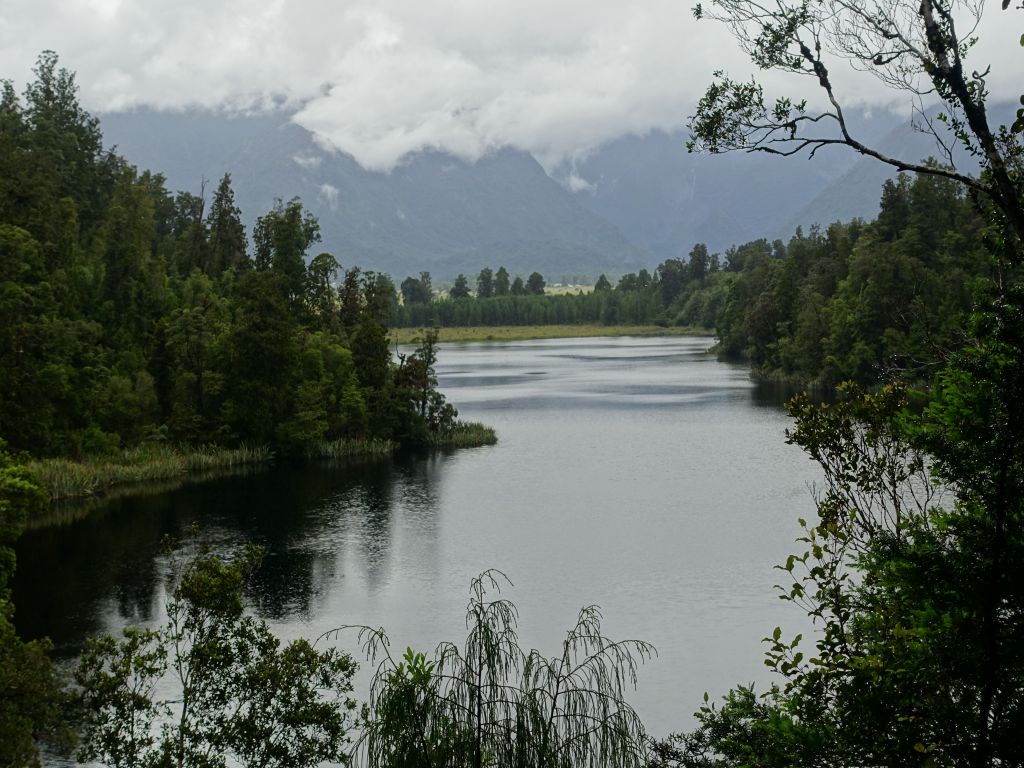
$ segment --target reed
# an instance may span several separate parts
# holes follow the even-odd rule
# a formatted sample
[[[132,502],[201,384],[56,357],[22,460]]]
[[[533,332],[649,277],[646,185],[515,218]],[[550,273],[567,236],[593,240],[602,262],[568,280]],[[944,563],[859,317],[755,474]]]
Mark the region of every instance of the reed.
[[[268,462],[273,459],[273,452],[267,446],[243,446],[232,449],[208,445],[180,447],[159,443],[148,443],[135,447],[125,449],[111,456],[89,457],[79,460],[64,458],[41,459],[30,462],[29,467],[53,501],[87,497],[102,494],[117,486],[143,484],[195,475],[205,475]]]
[[[313,459],[387,458],[391,456],[397,448],[396,443],[390,440],[377,438],[365,439],[342,439],[330,441],[318,441],[307,446],[304,451],[306,458]]]
[[[431,435],[431,445],[435,448],[462,448],[486,446],[497,444],[497,436],[494,429],[477,422],[456,421],[450,429],[440,432]]]

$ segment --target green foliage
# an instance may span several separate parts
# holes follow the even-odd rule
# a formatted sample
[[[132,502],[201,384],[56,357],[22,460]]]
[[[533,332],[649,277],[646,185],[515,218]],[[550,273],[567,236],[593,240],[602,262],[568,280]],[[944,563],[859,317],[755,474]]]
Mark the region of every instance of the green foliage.
[[[39,765],[37,743],[41,740],[59,740],[66,737],[65,729],[61,721],[62,687],[48,656],[50,646],[47,640],[24,642],[17,636],[13,623],[14,606],[11,601],[10,582],[15,566],[15,557],[12,547],[29,516],[37,514],[46,505],[46,496],[19,458],[8,452],[5,443],[0,439],[0,692],[0,765],[13,768],[28,768]]]
[[[646,746],[642,725],[624,698],[628,685],[635,685],[637,662],[649,658],[654,649],[640,641],[613,641],[602,635],[600,610],[593,606],[582,609],[556,657],[547,658],[537,650],[525,651],[518,645],[517,612],[510,600],[490,597],[506,578],[492,570],[473,580],[467,616],[468,635],[463,646],[442,642],[432,659],[408,649],[399,661],[391,656],[388,639],[382,630],[364,629],[361,636],[371,657],[382,656],[374,678],[357,757],[372,766],[502,766],[560,766],[640,766],[643,762]]]
[[[494,295],[495,291],[494,280],[494,275],[492,271],[489,267],[484,267],[478,275],[476,294],[477,298],[484,299],[489,298]]]
[[[431,302],[433,295],[431,278],[429,272],[421,272],[419,279],[408,277],[401,283],[401,291],[404,303],[407,305],[418,304],[425,304]]]
[[[546,285],[543,276],[538,272],[532,272],[527,279],[525,286],[525,292],[529,295],[543,295]]]
[[[283,297],[293,303],[298,302],[305,292],[306,269],[305,258],[307,250],[320,239],[319,224],[313,216],[304,210],[297,197],[285,204],[278,199],[272,211],[257,219],[253,234],[255,266],[257,270],[269,270],[280,278],[280,287]]]
[[[767,639],[766,663],[783,681],[760,696],[745,688],[734,689],[720,706],[706,703],[698,713],[698,730],[665,741],[658,750],[664,763],[689,766],[948,765],[1018,765],[1024,758],[1024,744],[1019,727],[1024,711],[1024,645],[1024,583],[1018,566],[1024,556],[1024,495],[1021,488],[1024,423],[1021,412],[1021,296],[1010,295],[977,330],[999,317],[1002,329],[986,330],[942,371],[926,409],[910,409],[906,389],[891,385],[870,396],[849,384],[834,405],[815,405],[800,397],[789,406],[797,422],[789,437],[817,462],[825,476],[816,525],[803,523],[805,552],[790,556],[780,568],[789,579],[780,596],[804,608],[816,625],[813,652],[803,653],[801,636],[786,640],[778,627]]]
[[[906,176],[885,183],[878,220],[870,224],[855,222],[797,234],[785,248],[758,241],[727,252],[727,267],[736,277],[709,274],[707,295],[720,291],[715,315],[722,354],[749,359],[757,376],[819,383],[830,387],[847,378],[865,384],[898,377],[921,381],[930,378],[946,351],[957,346],[980,285],[995,272],[993,258],[984,246],[984,221],[954,182],[921,174],[913,180]]]
[[[168,600],[166,626],[156,630],[125,629],[121,641],[109,636],[91,641],[80,659],[76,675],[84,724],[79,758],[83,760],[102,760],[114,768],[152,766],[226,766],[229,759],[242,766],[311,766],[345,757],[355,704],[348,696],[355,665],[350,656],[335,650],[319,651],[302,639],[283,645],[262,621],[244,614],[241,591],[258,558],[258,552],[251,551],[234,563],[204,553],[186,565]],[[157,681],[169,673],[179,689],[174,700],[157,698]]]
[[[511,288],[509,278],[509,274],[504,266],[500,266],[494,278],[494,295],[500,297],[509,295]],[[484,295],[479,298],[489,298]]]
[[[455,300],[468,298],[470,295],[470,291],[467,278],[464,274],[458,274],[452,287],[449,291],[449,296]]]

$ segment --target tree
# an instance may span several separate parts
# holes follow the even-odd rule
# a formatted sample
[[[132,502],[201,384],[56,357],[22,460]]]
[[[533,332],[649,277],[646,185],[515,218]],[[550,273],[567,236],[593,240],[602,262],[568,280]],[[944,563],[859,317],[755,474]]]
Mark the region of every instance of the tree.
[[[332,649],[320,652],[303,638],[282,645],[263,621],[244,614],[241,589],[258,562],[258,550],[251,550],[233,563],[204,552],[185,567],[167,603],[167,623],[158,630],[125,629],[121,641],[109,636],[89,641],[75,674],[84,721],[79,759],[102,760],[113,768],[225,766],[229,755],[240,766],[312,766],[345,758],[355,702],[348,698],[355,666],[350,656]],[[174,702],[157,698],[157,681],[170,674],[180,694]]]
[[[225,343],[228,363],[226,417],[240,438],[267,443],[273,441],[278,424],[284,419],[290,407],[291,389],[298,365],[297,324],[285,299],[284,278],[272,272],[254,271],[245,274],[239,282],[234,321]]]
[[[170,388],[170,411],[169,426],[176,437],[194,440],[208,438],[219,409],[224,390],[223,349],[229,314],[227,302],[217,294],[209,277],[196,270],[180,287],[181,293],[178,307],[165,317],[163,323],[164,352]]]
[[[817,83],[828,106],[822,111],[809,110],[806,99],[779,98],[769,104],[758,82],[739,82],[719,71],[690,120],[690,148],[718,153],[737,149],[791,155],[806,150],[811,154],[830,145],[843,145],[901,170],[944,176],[960,182],[991,202],[1018,243],[1024,242],[1024,206],[1019,183],[1022,144],[1012,132],[992,128],[986,109],[986,67],[970,69],[964,60],[976,41],[972,35],[983,4],[950,0],[826,0],[817,4],[801,0],[784,0],[766,7],[755,0],[711,0],[707,9],[699,3],[694,9],[696,17],[708,16],[726,22],[743,49],[760,68],[808,75]],[[849,60],[857,70],[869,72],[889,88],[908,93],[916,100],[916,125],[934,136],[945,166],[890,156],[861,142],[843,112],[844,101],[828,67],[841,60]],[[984,171],[978,178],[954,169],[951,142],[955,139],[983,163]],[[934,120],[923,110],[923,98],[932,94],[940,98],[944,109]],[[940,130],[944,122],[952,132]]]
[[[482,299],[489,298],[495,294],[494,276],[492,271],[489,267],[485,267],[480,272],[477,279],[477,288],[476,292],[477,298]]]
[[[467,279],[465,275],[460,273],[456,278],[452,287],[449,291],[449,294],[452,299],[462,299],[470,297],[470,292]]]
[[[361,634],[372,659],[381,656],[371,688],[368,717],[357,755],[368,765],[441,768],[530,766],[536,768],[572,768],[576,766],[642,766],[647,746],[641,723],[625,699],[627,686],[635,686],[637,663],[650,657],[654,648],[640,641],[613,641],[602,634],[600,611],[594,606],[583,608],[556,656],[546,657],[537,650],[524,651],[518,643],[516,607],[508,600],[489,596],[509,580],[498,571],[488,571],[473,580],[467,616],[468,635],[462,647],[450,642],[440,644],[431,660],[409,648],[399,661],[391,655],[388,638],[381,630],[364,629]]]
[[[247,245],[244,225],[241,220],[241,212],[235,203],[230,174],[225,173],[214,193],[206,223],[209,231],[209,262],[205,267],[206,273],[216,276],[226,269],[240,269],[248,265]]]
[[[494,296],[505,296],[509,294],[510,288],[509,274],[504,266],[500,266],[494,278]]]
[[[415,304],[425,304],[430,303],[433,297],[432,284],[431,277],[429,272],[421,272],[419,278],[407,277],[401,284],[400,289],[402,294],[403,300],[406,305]]]
[[[301,201],[296,197],[285,204],[279,198],[275,203],[273,210],[257,219],[253,235],[256,269],[264,271],[271,271],[280,277],[284,295],[296,310],[300,309],[305,291],[306,267],[306,252],[315,243],[320,241],[319,224],[314,216],[304,210]]]
[[[5,443],[0,439],[0,689],[3,693],[0,699],[0,765],[16,768],[34,768],[40,765],[36,743],[42,739],[52,740],[62,734],[60,705],[63,699],[60,683],[48,655],[50,644],[46,639],[25,643],[17,636],[13,623],[14,606],[11,600],[10,583],[15,567],[13,544],[22,531],[29,516],[39,514],[47,505],[46,495],[16,456],[8,452]]]
[[[1018,566],[1024,556],[1024,357],[1020,287],[976,316],[973,339],[937,377],[928,405],[911,407],[905,387],[895,385],[869,396],[848,385],[835,405],[815,405],[800,397],[789,406],[797,422],[789,437],[819,463],[826,483],[818,502],[819,522],[804,525],[806,552],[789,557],[781,568],[790,579],[781,596],[805,609],[818,626],[813,654],[803,653],[800,636],[788,641],[777,627],[767,642],[766,662],[782,679],[761,696],[748,687],[733,689],[720,706],[705,704],[698,713],[699,729],[664,742],[658,750],[665,763],[688,766],[1019,765],[1024,761],[1024,742],[1018,726],[1024,717],[1024,582]]]
[[[385,273],[368,270],[363,273],[363,293],[365,301],[365,311],[375,322],[385,325],[391,325],[398,309],[397,293],[394,283],[389,275]]]
[[[545,285],[546,285],[542,275],[538,272],[534,272],[529,275],[525,287],[525,292],[530,295],[544,295]]]
[[[595,292],[608,291],[612,290],[611,284],[606,276],[602,273],[595,284],[594,289]],[[619,284],[619,288],[623,290],[623,282],[626,276],[624,276]]]
[[[358,324],[365,307],[365,302],[362,283],[360,278],[361,272],[360,267],[352,267],[345,271],[345,279],[339,292],[340,314],[343,326],[347,329],[352,329]]]
[[[338,296],[334,286],[340,266],[333,255],[325,252],[317,255],[310,262],[306,271],[306,315],[320,328],[327,330],[336,328],[339,322]]]
[[[74,73],[58,66],[58,55],[52,51],[42,51],[33,70],[36,79],[26,87],[24,118],[31,131],[29,139],[34,157],[44,171],[47,183],[54,186],[48,191],[51,199],[71,198],[75,202],[77,215],[84,229],[90,233],[100,220],[105,201],[102,192],[108,185],[112,163],[104,155],[99,121],[84,110],[79,103]]]
[[[526,289],[523,281],[521,277],[517,276],[513,281],[510,290],[510,294],[514,296],[521,296],[526,294]]]
[[[706,245],[702,243],[695,244],[689,255],[689,275],[690,279],[699,283],[705,279],[710,270],[711,259],[708,253]]]
[[[689,273],[687,266],[679,259],[666,259],[657,269],[656,274],[662,301],[665,306],[669,306],[676,297],[682,290],[687,280]]]
[[[396,375],[397,385],[408,393],[411,404],[425,433],[436,435],[447,433],[455,424],[458,414],[454,406],[447,402],[445,396],[437,388],[438,382],[434,368],[438,354],[438,329],[433,327],[426,329],[415,351],[410,355],[401,357],[401,363]]]

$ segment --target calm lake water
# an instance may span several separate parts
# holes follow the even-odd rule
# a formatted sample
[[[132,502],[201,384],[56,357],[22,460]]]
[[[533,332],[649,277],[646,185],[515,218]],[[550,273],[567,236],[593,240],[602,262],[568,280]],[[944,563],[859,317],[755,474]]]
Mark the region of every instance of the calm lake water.
[[[797,517],[811,515],[814,466],[799,450],[782,442],[788,419],[776,400],[758,393],[744,367],[720,363],[704,352],[711,340],[696,338],[596,338],[442,346],[437,369],[441,387],[465,418],[493,424],[500,438],[496,446],[354,467],[284,468],[209,482],[150,497],[116,500],[74,524],[28,532],[19,543],[15,596],[18,628],[25,637],[49,635],[68,665],[88,634],[119,631],[126,623],[156,624],[161,616],[169,564],[160,543],[168,533],[187,543],[193,521],[216,547],[227,551],[255,541],[268,552],[249,596],[251,607],[284,637],[315,636],[342,623],[385,626],[395,646],[430,650],[440,641],[462,639],[469,581],[485,568],[500,568],[515,584],[505,593],[519,606],[523,643],[553,653],[582,605],[597,603],[604,610],[606,635],[651,641],[660,655],[644,666],[632,701],[653,735],[689,727],[706,690],[715,698],[737,682],[765,681],[761,641],[777,624],[798,632],[806,621],[772,589],[783,575],[772,567],[796,550]]]

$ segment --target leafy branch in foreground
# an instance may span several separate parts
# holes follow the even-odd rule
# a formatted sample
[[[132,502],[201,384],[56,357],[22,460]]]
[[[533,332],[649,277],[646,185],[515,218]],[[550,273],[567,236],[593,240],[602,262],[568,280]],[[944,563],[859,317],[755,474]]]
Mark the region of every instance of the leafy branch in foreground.
[[[187,565],[168,602],[166,625],[156,630],[126,628],[121,640],[109,636],[89,641],[75,674],[84,723],[79,758],[102,761],[113,768],[214,768],[227,765],[229,756],[235,765],[292,768],[345,760],[354,703],[348,696],[355,665],[350,655],[335,650],[319,651],[302,638],[283,646],[263,621],[244,615],[241,591],[260,554],[252,549],[234,563],[204,553]],[[177,693],[171,699],[158,696],[168,684]]]
[[[689,149],[715,153],[738,150],[790,155],[806,150],[812,155],[823,147],[841,144],[900,170],[936,175],[959,181],[991,202],[1019,242],[1024,240],[1024,201],[1018,180],[1022,161],[1021,142],[1012,129],[992,127],[986,106],[988,69],[972,70],[965,63],[984,4],[976,0],[778,0],[714,0],[694,8],[696,18],[711,17],[727,24],[742,49],[759,68],[806,76],[817,84],[824,108],[810,111],[807,100],[784,98],[767,101],[761,84],[734,80],[719,70],[689,121]],[[846,63],[877,78],[886,88],[909,94],[914,104],[914,128],[933,136],[947,165],[929,164],[886,154],[860,140],[844,113],[840,88],[831,67]],[[984,172],[978,177],[954,169],[952,145],[956,141],[981,163]],[[925,99],[939,98],[943,111],[933,118],[924,108]]]
[[[525,651],[519,646],[517,608],[507,599],[488,596],[509,581],[500,571],[488,570],[473,580],[467,612],[468,635],[463,646],[442,642],[431,659],[409,648],[400,661],[392,657],[388,636],[380,629],[362,628],[360,636],[370,660],[380,658],[364,719],[364,731],[357,745],[356,759],[369,766],[406,766],[420,768],[504,767],[563,768],[582,766],[640,766],[646,758],[646,739],[641,722],[624,697],[628,687],[635,687],[637,664],[651,657],[655,648],[639,640],[613,641],[601,634],[601,614],[596,606],[584,607],[564,640],[559,655],[549,658],[536,649]]]

